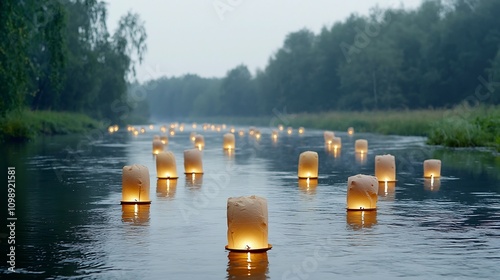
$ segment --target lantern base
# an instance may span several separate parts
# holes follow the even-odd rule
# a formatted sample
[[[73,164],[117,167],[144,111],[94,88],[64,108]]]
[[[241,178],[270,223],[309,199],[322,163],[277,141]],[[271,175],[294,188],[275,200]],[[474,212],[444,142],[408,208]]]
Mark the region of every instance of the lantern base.
[[[180,178],[178,177],[157,177],[157,179],[170,179],[174,180]]]
[[[358,209],[354,209],[346,208],[347,211],[375,211],[378,209],[376,208],[370,208]]]
[[[422,178],[427,179],[432,179],[432,178],[436,179],[440,179],[442,177],[440,176],[426,176],[428,177],[425,176]]]
[[[298,179],[307,179],[314,180],[318,180],[319,177],[302,177],[298,176]]]
[[[199,173],[195,173],[191,172],[192,173],[186,173],[186,172],[183,174],[188,175],[193,175],[191,174],[198,175],[203,175],[204,173],[203,172]]]
[[[380,183],[386,183],[384,182],[391,183],[395,183],[399,180],[386,180],[388,181],[382,180],[377,181]]]
[[[272,245],[270,244],[269,243],[267,248],[251,249],[236,249],[228,248],[227,244],[225,247],[225,249],[230,251],[233,252],[252,252],[254,253],[265,252],[271,249],[272,249]]]
[[[123,205],[133,205],[135,204],[140,205],[144,205],[151,204],[151,201],[121,201],[120,204]]]

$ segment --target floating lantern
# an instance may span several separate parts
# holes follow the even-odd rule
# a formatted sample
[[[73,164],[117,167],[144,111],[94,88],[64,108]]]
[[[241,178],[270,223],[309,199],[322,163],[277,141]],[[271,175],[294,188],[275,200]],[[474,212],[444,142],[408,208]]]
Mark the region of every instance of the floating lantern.
[[[114,132],[117,132],[119,130],[119,126],[118,125],[114,125],[113,128]]]
[[[169,129],[169,132],[170,136],[174,136],[175,134],[175,128],[170,127],[172,128]]]
[[[354,134],[354,128],[353,127],[349,127],[347,131],[348,135],[351,136]]]
[[[268,259],[267,252],[229,252],[228,257],[229,260],[227,270],[228,275],[227,279],[245,279],[264,280],[269,279],[268,275],[268,268],[269,264]]]
[[[206,131],[207,130],[209,126],[206,124],[203,125],[203,130]]]
[[[439,178],[441,174],[441,161],[437,159],[427,159],[429,160],[425,160],[423,164],[424,173],[424,177],[427,178]]]
[[[166,179],[158,178],[157,181],[157,187],[156,191],[157,197],[162,197],[172,199],[175,195],[177,183],[178,180],[174,179]]]
[[[192,149],[188,150],[184,150],[184,164],[185,174],[203,174],[202,156],[202,152],[200,150],[196,149]]]
[[[357,174],[359,175],[352,176],[348,178],[347,203],[347,210],[376,210],[376,206],[378,197],[378,182],[376,177],[372,176]]]
[[[196,137],[195,139],[196,133],[197,132],[191,132],[190,134],[190,138],[191,142],[193,142],[194,144]]]
[[[127,131],[131,132],[132,131],[135,129],[131,126],[129,124],[127,127]]]
[[[139,131],[135,130],[133,132],[134,137],[135,135],[136,137],[139,133]]]
[[[308,151],[301,153],[299,157],[298,170],[298,177],[301,178],[307,179],[307,178],[311,179],[315,179],[318,178],[318,153],[316,152],[311,151]]]
[[[122,170],[122,197],[121,204],[147,204],[151,203],[149,196],[150,183],[148,167],[141,165],[134,164],[136,165],[124,166]]]
[[[279,132],[276,130],[272,130],[271,136],[273,140],[277,140],[278,138]]]
[[[108,132],[110,133],[114,133],[114,127],[113,126],[109,126],[108,128]]]
[[[303,134],[305,131],[304,127],[299,127],[298,132],[299,134]]]
[[[218,125],[217,127],[216,125],[216,130],[217,132],[221,132],[222,129],[220,125]]]
[[[230,133],[226,133],[223,137],[223,149],[228,150],[235,149],[235,139],[234,134]]]
[[[143,134],[147,131],[145,129],[143,126],[140,130],[140,133]]]
[[[364,139],[359,139],[355,141],[355,152],[358,153],[366,154],[368,151],[368,141]]]
[[[213,132],[216,128],[216,126],[212,124],[210,127]]]
[[[196,148],[201,151],[202,150],[204,149],[205,145],[204,137],[201,135],[198,134],[196,135],[195,136],[194,144],[195,148]]]
[[[279,126],[278,124],[278,127],[279,131],[283,131],[284,130],[284,126],[280,124]]]
[[[165,151],[157,154],[156,161],[157,178],[165,178],[176,179],[178,178],[177,174],[177,170],[175,157],[173,153],[169,151]]]
[[[377,155],[375,158],[375,178],[376,176],[379,182],[392,182],[396,181],[396,169],[395,158],[393,155],[387,154],[389,155]]]
[[[160,127],[160,131],[164,133],[166,133],[167,129],[168,128],[164,125]]]
[[[334,150],[339,149],[342,147],[342,142],[340,137],[333,137],[331,141],[332,141],[330,145],[331,146],[332,146]]]
[[[349,226],[354,230],[359,230],[363,228],[369,228],[377,224],[377,211],[347,211],[346,217],[346,221]]]
[[[232,125],[230,128],[230,132],[234,134],[235,133],[235,129]]]
[[[227,126],[225,125],[227,124],[222,124],[222,129],[224,129],[225,130]]]
[[[324,140],[326,145],[331,145],[333,141],[334,136],[335,138],[334,132],[330,131],[324,131]]]
[[[287,130],[287,134],[290,135],[293,133],[293,128],[292,127],[288,127]]]
[[[184,131],[184,126],[185,128],[184,124],[180,124],[179,127],[179,131],[182,132]]]
[[[193,129],[196,129],[197,127],[197,123],[193,123],[192,126]]]
[[[152,146],[153,154],[157,155],[159,153],[163,151],[164,147],[163,143],[159,139],[155,139],[154,141],[153,139]]]
[[[122,204],[122,222],[129,223],[131,223],[135,225],[143,225],[148,223],[150,219],[150,204]]]
[[[256,130],[255,133],[255,137],[258,141],[261,137],[261,132],[258,130]]]
[[[272,246],[268,242],[268,217],[267,200],[264,198],[256,196],[251,196],[247,197],[232,197],[227,199],[227,223],[228,227],[227,234],[228,244],[225,248],[231,251],[268,251]]]
[[[150,130],[153,130],[154,129],[154,125],[150,124],[149,127]]]
[[[253,136],[255,134],[256,128],[252,126],[249,128],[249,135]]]
[[[164,145],[168,145],[168,137],[166,136],[162,136],[161,135],[160,140]]]
[[[238,133],[240,137],[243,137],[245,134],[244,130],[240,130]]]

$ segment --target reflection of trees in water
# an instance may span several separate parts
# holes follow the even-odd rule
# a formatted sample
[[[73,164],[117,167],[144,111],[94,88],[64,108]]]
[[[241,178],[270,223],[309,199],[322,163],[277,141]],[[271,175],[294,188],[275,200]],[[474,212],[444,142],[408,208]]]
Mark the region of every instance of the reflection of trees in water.
[[[493,155],[491,151],[467,150],[443,149],[434,151],[433,156],[443,162],[443,169],[445,170],[450,168],[457,169],[462,173],[468,173],[477,176],[487,176],[495,178],[496,180],[500,180],[500,156]],[[443,176],[447,176],[445,172]]]

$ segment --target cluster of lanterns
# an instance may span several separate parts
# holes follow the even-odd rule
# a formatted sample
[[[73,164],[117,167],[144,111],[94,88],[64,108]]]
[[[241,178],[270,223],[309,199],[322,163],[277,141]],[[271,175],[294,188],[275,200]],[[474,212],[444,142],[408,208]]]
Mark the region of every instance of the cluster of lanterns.
[[[227,201],[227,244],[225,248],[233,253],[233,257],[239,259],[237,252],[264,252],[272,248],[268,241],[268,216],[267,199],[257,196],[247,196],[245,197],[230,197]],[[375,155],[375,175],[356,174],[347,178],[347,192],[346,199],[347,219],[348,223],[354,223],[360,219],[364,221],[376,220],[376,216],[366,213],[377,209],[378,196],[381,190],[387,192],[388,188],[395,186],[396,178],[396,163],[394,155]],[[146,166],[137,164],[122,167],[122,198],[121,203],[126,207],[134,206],[136,211],[138,206],[151,203],[149,192],[150,186],[149,171]],[[176,161],[174,154],[164,148],[168,145],[168,137],[155,135],[152,144],[152,151],[156,158],[156,172],[159,186],[175,187],[178,177]],[[316,187],[319,176],[319,157],[317,152],[311,151],[306,151],[299,154],[297,174],[299,187]],[[195,147],[184,151],[184,173],[194,179],[204,173],[202,159],[205,143],[203,135],[192,132],[189,137]],[[438,186],[441,170],[441,161],[436,159],[424,160],[423,167],[423,174],[426,184],[431,188]],[[235,127],[230,127],[228,133],[223,134],[222,148],[226,151],[230,151],[236,148],[235,134],[242,136],[246,135],[244,130],[236,131]],[[326,146],[339,151],[342,147],[341,137],[335,137],[334,131],[325,131],[323,135]],[[355,154],[363,156],[368,153],[368,141],[364,139],[357,139],[354,146]],[[161,126],[160,131],[174,135],[176,129],[183,132],[184,124],[175,124]],[[202,124],[203,130],[211,130],[220,132],[226,129],[226,125]],[[261,132],[255,127],[249,127],[248,134],[256,139],[261,138]],[[276,140],[279,136],[280,132],[286,129],[281,124],[277,129],[271,131],[271,139]],[[143,127],[139,130],[128,126],[127,131],[134,133],[138,131],[142,133]],[[347,132],[350,137],[354,134],[354,128],[349,128]],[[304,134],[304,127],[299,127],[298,134]],[[293,128],[287,128],[286,133],[293,134]],[[118,127],[111,126],[109,130],[117,131]],[[191,126],[195,129],[198,125],[194,122]],[[150,125],[149,130],[154,129],[154,125]]]

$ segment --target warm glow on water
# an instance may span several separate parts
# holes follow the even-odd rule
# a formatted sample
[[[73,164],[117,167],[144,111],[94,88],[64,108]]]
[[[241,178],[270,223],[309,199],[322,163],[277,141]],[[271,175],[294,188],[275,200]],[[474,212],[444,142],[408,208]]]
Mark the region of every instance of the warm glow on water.
[[[89,142],[85,136],[54,137],[21,145],[0,145],[2,171],[7,169],[6,162],[16,167],[16,194],[18,226],[16,230],[16,265],[26,278],[154,279],[245,279],[250,275],[256,279],[422,279],[495,279],[500,273],[500,162],[492,153],[469,150],[454,150],[424,146],[425,138],[386,136],[358,133],[350,138],[345,130],[334,134],[343,140],[337,156],[325,148],[323,132],[306,128],[304,134],[293,133],[273,144],[270,127],[258,127],[262,136],[259,141],[248,134],[237,138],[230,158],[222,149],[222,134],[215,131],[204,131],[203,175],[186,174],[177,180],[157,180],[155,159],[151,154],[152,130],[135,136],[123,129],[111,134],[105,129],[103,139]],[[227,241],[226,198],[253,194],[265,197],[268,203],[269,231],[268,241],[274,248],[265,254],[234,254],[224,250]],[[374,175],[374,157],[378,154],[393,154],[397,159],[397,181],[394,186],[380,182],[377,211],[346,211],[347,177],[361,173]],[[122,166],[135,163],[146,165],[150,172],[150,205],[120,206]],[[301,182],[297,179],[298,157],[303,151],[316,151],[319,156],[319,179]],[[184,173],[183,150],[194,148],[189,136],[193,130],[190,124],[168,141],[168,148],[176,157],[177,170]],[[442,159],[441,178],[423,178],[422,161],[430,158]],[[356,139],[368,139],[369,152],[356,155],[353,146]],[[248,127],[235,126],[236,131],[248,131]],[[1,270],[0,279],[9,279]],[[157,129],[163,124],[154,124]]]

